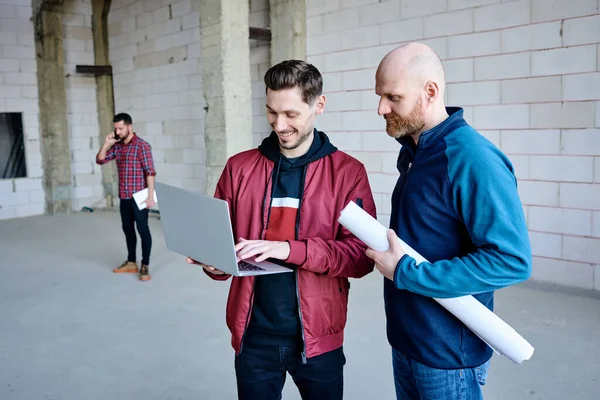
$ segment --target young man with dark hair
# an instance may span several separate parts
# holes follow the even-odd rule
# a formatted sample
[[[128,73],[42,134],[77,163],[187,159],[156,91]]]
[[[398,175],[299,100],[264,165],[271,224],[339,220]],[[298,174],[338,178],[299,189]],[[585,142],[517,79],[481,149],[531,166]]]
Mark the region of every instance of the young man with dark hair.
[[[155,204],[153,195],[154,191],[155,172],[151,150],[151,146],[145,141],[137,136],[133,130],[131,117],[126,113],[116,114],[113,120],[114,131],[108,134],[96,157],[97,164],[102,165],[116,158],[119,181],[119,193],[122,228],[125,234],[128,252],[128,258],[122,265],[114,269],[114,273],[137,273],[136,252],[137,240],[134,223],[141,238],[142,246],[142,260],[139,275],[140,280],[145,281],[150,280],[149,267],[152,239],[148,224],[148,209]],[[132,195],[144,188],[148,188],[147,208],[139,210]]]
[[[324,111],[325,97],[322,93],[322,76],[315,67],[303,61],[290,60],[273,66],[265,75],[268,120],[273,130],[258,148],[240,153],[229,159],[218,183],[214,196],[229,202],[234,233],[237,240],[236,250],[240,259],[270,260],[292,268],[295,272],[254,277],[233,277],[230,290],[226,318],[236,355],[235,366],[239,399],[280,399],[287,372],[291,375],[303,399],[342,399],[345,358],[342,348],[346,319],[350,277],[359,278],[372,272],[374,264],[365,255],[366,246],[337,222],[340,212],[350,201],[354,201],[375,218],[376,211],[365,168],[359,161],[336,149],[330,142],[326,134],[315,129],[315,118]],[[209,276],[216,280],[227,280],[230,276],[209,266],[188,258],[187,262],[201,264]]]

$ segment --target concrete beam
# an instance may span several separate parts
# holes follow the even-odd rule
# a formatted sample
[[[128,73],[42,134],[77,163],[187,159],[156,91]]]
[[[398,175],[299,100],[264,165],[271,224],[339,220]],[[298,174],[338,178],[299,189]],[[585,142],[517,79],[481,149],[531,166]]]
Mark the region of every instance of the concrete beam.
[[[201,46],[202,50],[203,92],[207,106],[205,125],[207,183],[207,193],[212,195],[227,159],[231,156],[252,146],[252,127],[251,82],[249,48],[248,1],[230,0],[201,0],[200,7]]]
[[[282,61],[291,59],[306,60],[306,0],[270,0],[270,28],[272,36],[271,43],[271,63],[274,65]]]
[[[111,0],[92,0],[92,29],[95,65],[103,65],[107,66],[110,64],[109,53],[109,46],[107,20],[111,5]],[[114,102],[113,79],[112,74],[101,74],[95,76],[96,82],[96,94],[99,125],[99,144],[103,143],[106,135],[113,129],[112,120],[114,113]],[[102,174],[102,180],[104,195],[107,207],[112,208],[115,204],[115,199],[118,195],[118,183],[116,165],[115,163],[109,163],[101,166]]]
[[[50,214],[68,213],[72,212],[72,186],[71,155],[68,131],[67,104],[65,88],[64,55],[62,20],[61,9],[62,1],[49,1],[34,5],[38,11],[33,16],[35,37],[39,104],[40,131],[46,205],[46,212]]]

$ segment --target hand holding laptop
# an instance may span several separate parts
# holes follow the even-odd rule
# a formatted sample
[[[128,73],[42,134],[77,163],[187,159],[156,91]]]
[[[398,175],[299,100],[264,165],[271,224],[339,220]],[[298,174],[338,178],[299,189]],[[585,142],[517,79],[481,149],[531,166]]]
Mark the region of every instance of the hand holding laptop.
[[[193,258],[187,257],[186,260],[188,264],[197,265],[201,266],[206,270],[211,273],[217,275],[225,275],[226,273],[215,268],[192,259]]]

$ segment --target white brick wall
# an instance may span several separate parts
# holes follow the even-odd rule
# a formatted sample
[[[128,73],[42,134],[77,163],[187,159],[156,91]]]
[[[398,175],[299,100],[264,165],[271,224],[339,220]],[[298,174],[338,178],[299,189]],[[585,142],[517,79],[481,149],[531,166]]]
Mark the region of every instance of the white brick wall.
[[[104,198],[103,194],[101,170],[95,165],[95,156],[98,150],[99,142],[99,124],[97,111],[96,82],[94,76],[76,74],[76,64],[94,65],[94,57],[91,24],[91,17],[92,13],[91,0],[79,0],[65,3],[62,14],[63,18],[65,65],[65,86],[67,101],[67,113],[69,130],[73,180],[72,196],[73,200],[73,208],[76,212],[85,206],[92,207],[103,205]]]
[[[378,98],[373,94],[375,67],[386,52],[405,41],[421,41],[432,46],[443,60],[446,70],[448,104],[464,107],[467,120],[507,154],[513,163],[519,182],[519,191],[529,225],[534,256],[534,279],[600,290],[600,81],[600,17],[598,0],[434,0],[425,2],[414,0],[307,2],[308,57],[324,74],[326,94],[329,100],[325,114],[319,119],[319,127],[331,133],[334,144],[363,161],[369,173],[381,222],[389,220],[389,198],[397,175],[394,164],[399,146],[384,133],[382,120],[376,114]],[[363,136],[361,145],[357,140],[359,133]]]
[[[135,132],[151,144],[158,181],[203,192],[206,186],[204,128],[205,103],[202,93],[199,2],[190,0],[143,1],[139,0],[114,0],[108,17],[109,31],[110,58],[114,74],[115,113],[126,112],[131,115]],[[101,171],[94,166],[94,173]]]
[[[27,178],[0,180],[0,220],[4,219],[42,214],[44,212],[45,202],[42,181],[43,176],[39,132],[39,116],[35,52],[33,36],[33,25],[31,21],[31,2],[23,0],[6,2],[0,1],[0,112],[18,112],[22,113],[25,147],[25,156],[27,172]]]
[[[271,128],[267,121],[266,112],[266,95],[264,81],[264,76],[271,65],[270,50],[270,43],[264,41],[250,40],[250,65],[252,85],[252,114],[253,118],[252,123],[253,145],[257,146],[262,142],[263,138],[270,134]],[[268,28],[270,24],[269,4],[269,0],[250,0],[249,27]]]

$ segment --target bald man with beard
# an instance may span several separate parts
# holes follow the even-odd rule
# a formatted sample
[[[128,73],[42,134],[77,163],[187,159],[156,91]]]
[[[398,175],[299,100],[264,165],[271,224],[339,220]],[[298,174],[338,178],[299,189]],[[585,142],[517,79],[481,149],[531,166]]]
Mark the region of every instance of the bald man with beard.
[[[425,44],[410,43],[387,53],[376,71],[376,93],[380,98],[378,113],[385,118],[387,134],[402,144],[397,164],[400,175],[393,192],[389,236],[390,249],[386,252],[366,251],[384,277],[384,293],[388,340],[391,346],[397,399],[481,399],[492,350],[468,328],[433,299],[472,295],[489,309],[493,310],[494,291],[527,280],[531,273],[531,251],[524,214],[517,190],[517,183],[511,162],[501,151],[466,122],[461,108],[444,106],[445,81],[443,66],[437,54]],[[417,265],[415,259],[404,253],[397,241],[398,236],[429,261]]]

